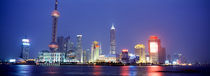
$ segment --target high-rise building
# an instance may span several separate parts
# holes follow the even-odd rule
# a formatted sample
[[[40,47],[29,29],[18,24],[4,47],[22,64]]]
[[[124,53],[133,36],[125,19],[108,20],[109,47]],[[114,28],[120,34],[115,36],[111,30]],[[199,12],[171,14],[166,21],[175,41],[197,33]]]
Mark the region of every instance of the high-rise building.
[[[70,36],[67,36],[64,40],[64,51],[67,52],[70,50],[72,50],[72,48],[70,47],[72,47],[70,39]]]
[[[99,43],[96,41],[94,41],[91,47],[91,61],[89,62],[96,62],[99,57],[99,53],[100,47]]]
[[[58,47],[57,42],[56,44],[56,40],[57,28],[58,18],[60,15],[57,9],[58,3],[58,2],[59,1],[55,0],[55,8],[53,12],[52,13],[53,20],[52,31],[52,40],[50,44],[48,45],[50,49],[52,52],[56,52]]]
[[[23,59],[29,59],[29,54],[30,40],[28,39],[22,39],[21,52],[20,58],[21,57]]]
[[[139,44],[135,45],[134,49],[135,47],[135,55],[138,56],[139,56],[139,61],[137,62],[142,63],[146,63],[146,57],[145,46],[142,44]]]
[[[64,52],[64,37],[63,36],[59,36],[58,38],[57,36],[57,41],[58,47],[57,51],[60,52]]]
[[[77,58],[79,62],[83,63],[83,55],[82,42],[82,35],[77,35],[77,49],[76,54],[77,52]]]
[[[66,52],[70,50],[71,48],[70,36],[66,37],[66,38],[62,36],[58,36],[60,37],[57,37],[58,49],[57,51],[60,52]]]
[[[122,52],[121,56],[122,54],[121,59],[122,63],[128,63],[129,61],[128,49],[124,49],[123,48]]]
[[[110,55],[112,56],[116,56],[116,39],[115,35],[116,31],[114,26],[113,23],[110,31]]]
[[[164,64],[166,59],[166,49],[165,48],[161,48],[161,50],[159,52],[159,62],[160,64]]]
[[[150,63],[157,64],[159,63],[159,59],[158,61],[159,57],[158,54],[159,56],[158,52],[159,53],[160,50],[161,52],[161,48],[160,39],[156,36],[150,36],[150,38],[148,42],[149,46],[149,51],[150,59]]]

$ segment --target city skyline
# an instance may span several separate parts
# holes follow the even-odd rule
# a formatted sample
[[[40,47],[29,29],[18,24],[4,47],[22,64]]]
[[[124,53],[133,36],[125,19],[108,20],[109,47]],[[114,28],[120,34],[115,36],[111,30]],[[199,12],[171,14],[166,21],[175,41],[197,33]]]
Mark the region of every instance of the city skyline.
[[[179,21],[175,20],[174,23],[173,18],[179,19],[184,18],[177,15],[171,15],[173,10],[167,11],[171,13],[169,18],[173,20],[166,20],[168,17],[160,18],[164,14],[159,10],[163,9],[167,9],[169,8],[164,8],[160,6],[158,10],[153,9],[152,11],[155,11],[159,13],[159,16],[152,13],[149,14],[145,17],[141,18],[142,14],[149,12],[145,8],[141,8],[146,12],[139,14],[137,14],[141,16],[135,17],[131,14],[136,12],[140,12],[140,10],[134,11],[134,9],[128,9],[134,6],[138,6],[140,5],[130,2],[130,3],[136,5],[131,5],[125,10],[132,10],[135,12],[128,12],[122,13],[119,15],[115,15],[119,12],[123,11],[122,8],[116,6],[115,9],[110,9],[110,7],[104,8],[108,5],[94,5],[96,6],[100,6],[105,9],[115,11],[108,14],[97,12],[95,17],[91,17],[90,22],[87,20],[81,18],[88,18],[89,16],[84,14],[83,13],[84,17],[77,14],[80,18],[73,16],[71,14],[76,14],[76,12],[83,11],[78,9],[77,11],[70,14],[66,13],[72,12],[74,8],[66,7],[68,4],[66,3],[78,2],[78,3],[83,1],[60,1],[62,4],[58,6],[63,8],[59,8],[61,15],[58,21],[58,36],[70,36],[72,41],[76,44],[76,35],[80,34],[83,36],[82,43],[83,49],[90,49],[91,42],[96,40],[102,43],[102,48],[105,52],[109,52],[109,30],[113,22],[117,31],[116,36],[117,50],[119,51],[124,48],[134,51],[133,46],[140,43],[146,45],[146,52],[148,47],[147,41],[151,35],[155,35],[160,37],[162,46],[166,48],[168,54],[172,54],[180,51],[182,54],[186,55],[187,58],[191,58],[197,60],[201,58],[201,61],[206,61],[208,60],[206,52],[209,52],[208,44],[209,38],[208,32],[207,26],[208,28],[207,18],[203,15],[199,14],[206,14],[202,12],[198,12],[195,10],[191,9],[187,11],[175,13],[180,15],[183,14],[187,17],[193,15],[193,19],[189,20],[185,20],[186,22]],[[14,50],[18,56],[20,51],[20,47],[21,40],[23,36],[27,35],[31,42],[31,47],[30,51],[33,57],[37,57],[39,51],[49,48],[46,46],[50,43],[52,20],[50,16],[50,11],[54,8],[52,7],[45,9],[48,7],[46,7],[40,10],[45,13],[40,14],[45,18],[28,15],[37,19],[42,19],[40,20],[36,20],[40,23],[36,23],[28,17],[19,17],[24,20],[24,21],[20,20],[15,21],[11,20],[15,24],[11,23],[3,22],[3,32],[0,34],[4,36],[1,40],[1,47],[4,50],[10,50],[8,51]],[[198,5],[197,10],[205,11],[205,9],[200,9],[205,6],[200,5],[205,3],[200,2],[200,3],[193,2],[189,6],[196,8],[192,5]],[[11,27],[16,27],[19,29],[14,29],[14,31],[7,32],[4,28],[10,28],[4,24],[12,24]],[[10,57],[16,57],[15,54],[8,54],[7,52],[1,51],[1,56],[7,55]],[[106,17],[101,17],[105,19],[101,19],[97,13],[110,16]],[[6,48],[3,44],[7,44],[10,43],[12,48]],[[103,1],[107,4],[111,3],[117,3],[114,1]],[[43,1],[44,3],[50,2],[49,5],[53,4],[53,1]],[[84,6],[81,6],[86,13],[88,15],[88,10],[85,9]],[[12,40],[7,43],[4,41],[6,38],[10,39]],[[199,20],[205,23],[196,22],[190,23],[195,20]],[[14,13],[10,13],[16,18],[18,14]],[[204,53],[197,52],[196,50],[204,50]],[[28,5],[34,8],[33,4],[36,4],[36,0],[35,3],[30,3],[33,5]],[[28,8],[23,6],[16,7],[18,8]],[[90,8],[89,8],[89,14],[93,13]],[[67,11],[63,10],[68,8],[72,10]],[[196,13],[190,13],[190,15],[186,15],[191,11]],[[124,14],[128,13],[130,14],[128,16],[124,16]],[[148,15],[153,15],[158,17],[151,17]],[[72,17],[76,17],[76,23]],[[19,23],[18,21],[26,23],[25,24]],[[31,10],[28,12],[33,12],[36,10]],[[194,44],[199,44],[196,48]],[[83,4],[92,4],[87,2]],[[121,3],[126,3],[126,1],[122,1]],[[17,10],[11,9],[10,11],[15,11]],[[18,3],[26,3],[21,1]],[[187,9],[191,7],[185,6]],[[179,16],[177,18],[171,16]],[[157,3],[158,6],[162,3]],[[22,13],[21,10],[17,13]],[[99,20],[94,19],[99,17]],[[12,34],[17,32],[17,35]],[[84,23],[77,23],[81,21]],[[188,53],[193,51],[195,53]],[[203,55],[202,58],[198,56]],[[80,7],[76,5],[75,5],[70,6],[74,6]],[[120,19],[120,17],[124,18],[125,19]],[[118,8],[118,11],[114,10]],[[128,20],[126,18],[131,19],[126,22]],[[38,27],[34,26],[38,24]],[[198,25],[202,23],[204,25]],[[172,24],[174,26],[168,26]],[[33,13],[37,16],[38,14]],[[46,6],[45,4],[41,6]],[[33,32],[36,30],[38,32]],[[96,1],[97,2],[100,4],[100,2]],[[101,11],[103,10],[97,9]],[[20,28],[26,29],[24,30]],[[197,30],[196,32],[193,30]],[[164,20],[157,20],[162,19]],[[17,26],[14,25],[21,25]],[[179,10],[179,9],[173,8]],[[8,34],[8,36],[5,35]],[[30,22],[25,22],[26,21]]]

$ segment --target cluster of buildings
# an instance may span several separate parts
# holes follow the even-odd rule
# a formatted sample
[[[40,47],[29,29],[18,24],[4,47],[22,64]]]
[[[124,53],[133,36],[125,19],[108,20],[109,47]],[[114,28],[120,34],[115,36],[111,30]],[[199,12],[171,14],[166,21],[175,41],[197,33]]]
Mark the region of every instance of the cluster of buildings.
[[[171,60],[169,56],[166,60],[166,49],[161,46],[161,40],[156,36],[150,36],[148,42],[148,47],[143,44],[138,44],[134,46],[134,54],[130,53],[129,53],[128,49],[122,49],[122,51],[117,51],[116,46],[116,34],[115,36],[116,30],[113,24],[111,27],[110,32],[110,47],[109,54],[107,55],[102,54],[101,44],[97,41],[93,41],[91,45],[90,49],[83,49],[82,44],[82,35],[78,35],[76,36],[77,38],[76,45],[75,47],[73,42],[71,42],[69,35],[68,37],[58,36],[57,38],[57,24],[58,18],[60,14],[57,9],[58,1],[56,0],[55,4],[55,8],[53,12],[52,13],[53,20],[52,31],[52,38],[51,43],[47,46],[49,46],[49,50],[43,50],[39,52],[38,57],[36,60],[37,63],[68,63],[75,62],[81,64],[87,64],[92,63],[105,62],[110,63],[108,62],[117,63],[125,63],[123,64],[131,63],[148,64],[146,63],[155,64],[165,64],[176,63],[172,61]],[[25,60],[29,59],[29,51],[30,43],[29,39],[25,38],[23,40],[22,38],[21,54],[21,58]],[[149,49],[148,50],[148,51],[145,50]]]

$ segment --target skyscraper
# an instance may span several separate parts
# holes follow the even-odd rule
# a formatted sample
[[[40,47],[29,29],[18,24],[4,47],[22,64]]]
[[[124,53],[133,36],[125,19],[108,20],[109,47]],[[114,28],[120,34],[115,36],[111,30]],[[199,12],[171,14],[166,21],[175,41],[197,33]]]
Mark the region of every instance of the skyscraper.
[[[166,49],[165,48],[161,48],[161,50],[159,52],[159,62],[160,64],[164,64],[166,59]]]
[[[139,44],[135,45],[134,49],[135,47],[135,55],[138,56],[139,56],[139,63],[146,63],[146,57],[145,46],[142,44]]]
[[[94,41],[91,47],[91,62],[96,62],[99,57],[99,53],[100,47],[98,42],[96,41]]]
[[[70,50],[71,48],[70,36],[66,37],[66,38],[62,36],[58,36],[60,37],[57,37],[58,49],[57,51],[60,52],[66,52]]]
[[[116,42],[115,33],[116,31],[114,26],[113,23],[110,31],[110,55],[112,56],[116,56]]]
[[[82,35],[77,35],[77,52],[76,50],[77,54],[77,58],[79,61],[79,62],[83,63],[83,55],[82,42]]]
[[[128,49],[123,49],[122,51],[122,55],[121,53],[122,57],[121,58],[123,59],[121,59],[122,63],[128,63],[129,61]]]
[[[58,38],[57,36],[57,41],[58,47],[57,51],[60,52],[64,52],[64,37],[63,36],[59,36]]]
[[[54,52],[57,50],[58,46],[56,42],[57,26],[58,17],[60,16],[60,15],[57,9],[58,3],[58,2],[59,1],[55,0],[55,8],[53,12],[52,13],[53,20],[52,31],[52,40],[50,44],[48,45],[51,51]]]
[[[21,57],[23,59],[28,59],[29,58],[29,54],[30,40],[28,39],[22,39],[21,52],[20,58]]]
[[[150,63],[157,64],[159,63],[159,56],[158,55],[160,54],[158,54],[161,49],[160,38],[159,40],[157,36],[150,36],[150,38],[148,42],[149,46],[149,51],[150,59]]]

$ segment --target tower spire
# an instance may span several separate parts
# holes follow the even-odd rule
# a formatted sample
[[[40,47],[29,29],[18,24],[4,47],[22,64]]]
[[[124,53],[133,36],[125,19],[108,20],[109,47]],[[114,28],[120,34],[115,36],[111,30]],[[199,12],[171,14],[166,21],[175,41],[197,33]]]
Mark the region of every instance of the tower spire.
[[[111,30],[114,29],[115,29],[114,24],[112,24]]]

